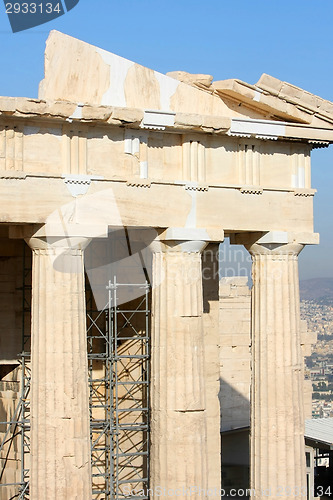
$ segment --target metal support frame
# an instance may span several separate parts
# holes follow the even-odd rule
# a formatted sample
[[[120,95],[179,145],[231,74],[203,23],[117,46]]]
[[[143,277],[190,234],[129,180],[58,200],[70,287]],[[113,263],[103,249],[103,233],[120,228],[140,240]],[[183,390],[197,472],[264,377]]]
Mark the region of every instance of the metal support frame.
[[[20,289],[22,293],[22,351],[18,356],[18,362],[20,373],[20,396],[11,419],[5,422],[0,422],[5,428],[3,438],[0,442],[0,497],[4,498],[1,493],[1,487],[14,487],[15,493],[9,500],[17,499],[22,500],[29,500],[29,468],[30,442],[30,383],[31,379],[30,362],[30,325],[31,303],[31,253],[28,252],[26,244],[22,242],[23,246],[22,263],[22,285]],[[6,483],[2,482],[10,452],[15,445],[20,449],[20,482],[12,483]]]
[[[149,284],[119,284],[115,279],[109,282],[108,291],[108,303],[102,311],[94,310],[91,290],[87,296],[87,326],[90,405],[91,449],[93,482],[93,499],[99,500],[106,499],[123,500],[127,498],[148,498],[147,493],[149,486],[149,362],[150,355],[149,328]],[[118,305],[118,292],[121,287],[138,287],[142,289],[141,297],[129,303]]]
[[[93,491],[93,499],[99,499],[107,498],[111,489],[110,481],[109,466],[111,453],[110,440],[111,429],[110,405],[109,360],[108,352],[109,343],[106,329],[107,323],[107,307],[99,312],[96,308],[90,287],[87,287],[86,294],[87,306],[87,336],[88,358],[89,396],[90,426],[91,450],[92,476],[93,483],[92,487]]]
[[[30,397],[31,375],[31,310],[32,288],[32,253],[24,241],[23,243],[23,273],[22,296],[22,344],[21,367],[21,435],[21,496],[22,500],[29,500],[30,458]]]

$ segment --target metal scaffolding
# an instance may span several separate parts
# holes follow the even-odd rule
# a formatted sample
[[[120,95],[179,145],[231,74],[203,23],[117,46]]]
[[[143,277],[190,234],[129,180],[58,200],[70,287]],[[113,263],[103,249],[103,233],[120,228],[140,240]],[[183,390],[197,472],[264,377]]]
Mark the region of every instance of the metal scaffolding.
[[[23,500],[29,500],[30,461],[30,397],[31,375],[31,311],[32,289],[32,256],[31,251],[23,241],[23,273],[22,296],[22,343],[21,366],[21,458],[21,495],[19,498]]]
[[[122,500],[128,498],[148,498],[147,493],[149,486],[149,315],[149,284],[119,284],[115,278],[108,286],[108,302],[103,310],[97,311],[93,306],[94,302],[91,290],[87,293],[87,325],[90,402],[91,446],[93,485],[93,499],[99,500],[106,499]],[[140,298],[124,304],[118,304],[119,291],[124,287],[140,288]]]
[[[20,395],[10,420],[4,422],[0,422],[1,427],[4,427],[3,437],[0,443],[0,498],[6,498],[2,495],[1,491],[15,491],[8,500],[18,499],[21,500],[29,500],[29,466],[30,444],[30,382],[31,378],[30,365],[30,325],[31,303],[31,252],[27,249],[26,244],[23,242],[22,264],[22,285],[19,289],[22,293],[22,351],[18,356],[18,364],[16,369],[20,375]],[[19,451],[20,471],[16,472],[16,482],[4,482],[2,479],[5,474],[7,464],[14,449]],[[17,480],[19,475],[20,481]]]

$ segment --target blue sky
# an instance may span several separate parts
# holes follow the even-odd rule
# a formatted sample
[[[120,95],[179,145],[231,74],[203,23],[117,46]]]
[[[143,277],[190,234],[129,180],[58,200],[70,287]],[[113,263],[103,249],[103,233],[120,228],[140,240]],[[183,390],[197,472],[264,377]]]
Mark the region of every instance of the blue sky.
[[[46,39],[50,30],[55,29],[76,37],[163,73],[175,70],[212,74],[214,79],[237,78],[255,84],[263,72],[292,83],[333,102],[333,75],[332,58],[333,32],[332,28],[333,10],[333,0],[267,0],[237,1],[213,0],[206,2],[195,0],[80,0],[79,4],[71,11],[63,16],[39,27],[20,33],[12,34],[3,2],[0,6],[0,66],[1,70],[0,95],[37,97],[38,85],[43,76],[43,56]],[[300,274],[302,279],[317,277],[333,277],[333,266],[331,256],[333,246],[332,199],[333,173],[333,144],[328,150],[314,150],[312,157],[312,185],[319,190],[315,198],[315,229],[321,233],[321,246],[305,248],[300,257]]]

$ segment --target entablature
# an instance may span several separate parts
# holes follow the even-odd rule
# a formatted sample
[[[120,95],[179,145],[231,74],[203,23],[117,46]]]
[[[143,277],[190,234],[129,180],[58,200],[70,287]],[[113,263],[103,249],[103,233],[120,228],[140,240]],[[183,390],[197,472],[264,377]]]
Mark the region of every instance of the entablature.
[[[76,224],[107,225],[125,227],[136,227],[140,226],[159,228],[172,227],[197,228],[221,228],[227,232],[250,231],[268,231],[313,232],[313,192],[305,189],[303,196],[295,195],[295,190],[264,189],[259,195],[239,187],[208,186],[208,189],[188,189],[190,185],[183,182],[172,183],[151,182],[149,186],[129,184],[125,181],[83,177],[71,178],[72,182],[68,183],[68,177],[34,175],[18,176],[13,172],[11,177],[8,173],[0,174],[0,202],[2,209],[0,216],[0,223],[27,224],[44,224],[58,214],[63,214],[64,220]]]
[[[0,170],[48,176],[83,175],[126,181],[135,185],[140,181],[145,183],[182,181],[207,186],[233,186],[246,192],[261,193],[263,189],[311,189],[310,170],[310,152],[313,147],[326,146],[333,140],[333,130],[319,129],[303,125],[280,122],[239,118],[231,119],[222,117],[172,113],[150,112],[148,123],[143,110],[137,109],[87,106],[66,102],[50,102],[28,99],[0,98]],[[153,127],[153,120],[158,114],[157,125]]]

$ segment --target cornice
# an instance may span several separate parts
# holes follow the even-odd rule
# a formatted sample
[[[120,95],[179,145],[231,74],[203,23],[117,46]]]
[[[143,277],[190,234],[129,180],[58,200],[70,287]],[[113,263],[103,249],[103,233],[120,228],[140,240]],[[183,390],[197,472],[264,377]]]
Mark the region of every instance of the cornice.
[[[0,97],[0,120],[9,126],[15,121],[30,120],[37,122],[41,121],[66,124],[75,131],[79,127],[84,125],[97,126],[112,126],[125,127],[140,130],[144,128],[152,129],[156,132],[180,133],[195,132],[216,135],[225,135],[263,140],[296,140],[302,142],[308,142],[314,147],[326,147],[329,143],[333,143],[333,128],[328,125],[323,127],[316,127],[306,124],[260,119],[254,119],[241,117],[233,118],[222,116],[185,113],[172,113],[159,110],[145,110],[134,108],[103,106],[94,106],[66,101],[46,101],[38,99],[6,97]]]

